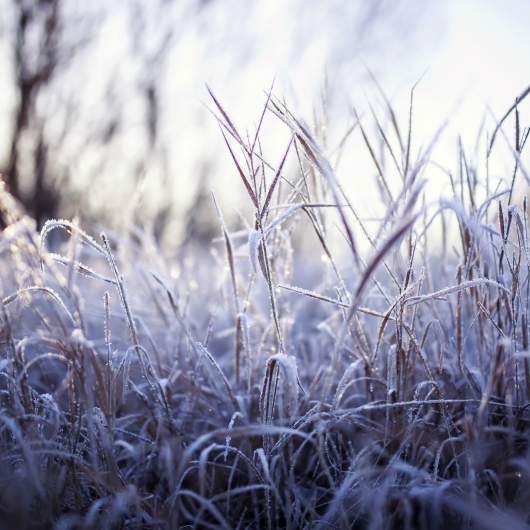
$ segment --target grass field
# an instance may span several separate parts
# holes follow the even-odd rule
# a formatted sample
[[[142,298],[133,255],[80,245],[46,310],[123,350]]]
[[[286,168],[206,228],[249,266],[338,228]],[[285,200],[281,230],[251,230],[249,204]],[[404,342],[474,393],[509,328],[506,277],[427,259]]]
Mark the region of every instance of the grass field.
[[[0,207],[7,226],[1,235],[0,442],[0,528],[113,529],[151,528],[386,529],[527,528],[530,524],[530,384],[529,327],[530,307],[528,217],[526,198],[516,204],[514,189],[530,183],[520,158],[528,136],[515,107],[506,118],[516,121],[512,174],[505,185],[478,179],[476,169],[462,149],[457,173],[445,172],[453,197],[429,206],[424,200],[424,179],[430,168],[431,143],[420,154],[412,153],[410,125],[400,126],[389,103],[385,110],[388,127],[371,117],[379,138],[377,150],[364,127],[370,118],[356,124],[374,163],[387,215],[366,227],[337,178],[325,150],[322,128],[312,129],[294,117],[280,101],[269,95],[255,133],[243,136],[214,96],[212,105],[234,164],[234,186],[244,186],[249,199],[236,229],[230,231],[214,196],[211,208],[219,216],[219,236],[207,249],[189,243],[179,260],[168,264],[147,234],[132,230],[128,237],[103,234],[96,241],[79,228],[78,221],[50,221],[39,234],[3,188],[0,194]],[[291,137],[282,160],[266,160],[260,135],[263,119],[281,119]],[[506,138],[499,127],[482,139],[484,157],[476,163],[487,167],[488,157]],[[50,253],[52,233],[66,232],[67,242]]]

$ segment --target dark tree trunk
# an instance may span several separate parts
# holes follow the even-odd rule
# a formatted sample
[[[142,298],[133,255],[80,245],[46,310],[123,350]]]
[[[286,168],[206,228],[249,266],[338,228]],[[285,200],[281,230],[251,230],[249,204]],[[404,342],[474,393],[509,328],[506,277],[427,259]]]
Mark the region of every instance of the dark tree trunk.
[[[23,206],[27,213],[35,217],[39,225],[57,214],[58,196],[46,183],[47,167],[47,150],[41,127],[36,150],[33,154],[20,153],[20,142],[23,132],[30,127],[38,126],[35,106],[38,93],[47,84],[54,74],[57,63],[57,39],[59,11],[59,0],[35,0],[31,2],[15,1],[18,11],[14,57],[14,63],[18,100],[7,166],[2,176],[8,190],[15,199]],[[19,164],[21,156],[33,156],[35,164],[34,184],[29,194],[22,194],[20,186]],[[33,52],[37,54],[36,61],[28,48],[27,38],[30,27],[35,24],[42,24],[43,36],[38,48]],[[42,21],[38,17],[42,9],[47,9],[47,14]]]

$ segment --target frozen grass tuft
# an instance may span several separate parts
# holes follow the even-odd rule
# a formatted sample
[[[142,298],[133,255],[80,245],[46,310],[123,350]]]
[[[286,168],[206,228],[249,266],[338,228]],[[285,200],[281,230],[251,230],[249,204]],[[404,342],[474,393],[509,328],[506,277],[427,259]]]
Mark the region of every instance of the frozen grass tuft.
[[[516,142],[512,149],[514,169],[507,185],[491,191],[461,148],[458,174],[447,173],[454,197],[427,206],[424,196],[434,141],[413,161],[410,122],[405,135],[385,98],[389,130],[371,109],[380,150],[360,119],[339,144],[339,153],[356,126],[375,166],[386,211],[377,225],[366,226],[335,174],[320,129],[307,126],[269,93],[254,134],[242,134],[212,93],[214,109],[239,182],[247,192],[249,217],[232,231],[213,195],[222,237],[207,249],[190,246],[175,264],[152,252],[152,241],[136,230],[131,239],[101,234],[101,242],[91,238],[75,221],[49,221],[39,235],[3,187],[0,191],[0,209],[7,227],[1,235],[0,438],[0,528],[91,528],[362,529],[527,528],[530,524],[530,309],[528,212],[526,198],[515,204],[517,179],[526,177],[521,157],[529,134],[520,127],[516,104]],[[278,117],[288,129],[288,140],[279,160],[267,159],[264,122]],[[49,249],[48,235],[57,228],[70,234],[64,248]],[[487,145],[487,157],[504,137],[497,127]],[[338,232],[343,248],[333,239]]]

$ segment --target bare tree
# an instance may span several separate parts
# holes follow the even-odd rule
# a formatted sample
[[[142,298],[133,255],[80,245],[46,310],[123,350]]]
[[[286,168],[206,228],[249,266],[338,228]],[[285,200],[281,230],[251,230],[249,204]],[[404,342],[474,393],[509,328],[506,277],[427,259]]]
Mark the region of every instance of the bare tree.
[[[35,184],[29,197],[22,194],[19,178],[20,141],[23,133],[35,117],[35,106],[37,95],[42,88],[47,85],[54,74],[57,66],[57,49],[58,35],[61,30],[59,15],[59,0],[18,0],[14,1],[16,32],[14,46],[14,74],[18,98],[8,160],[4,178],[10,192],[17,199],[38,219],[55,215],[57,203],[57,194],[45,185],[47,149],[41,126],[38,136],[37,145],[34,153],[35,161]]]
[[[39,113],[37,109],[39,98],[60,74],[85,44],[90,40],[90,20],[83,19],[83,30],[80,30],[80,21],[66,16],[68,0],[13,0],[4,23],[4,37],[9,40],[11,47],[12,78],[16,93],[16,100],[13,116],[8,155],[2,170],[2,176],[10,192],[40,224],[52,217],[56,216],[61,193],[51,184],[49,176],[50,160],[50,149],[46,126],[49,115],[45,111]],[[29,166],[30,181],[23,184],[21,165]]]

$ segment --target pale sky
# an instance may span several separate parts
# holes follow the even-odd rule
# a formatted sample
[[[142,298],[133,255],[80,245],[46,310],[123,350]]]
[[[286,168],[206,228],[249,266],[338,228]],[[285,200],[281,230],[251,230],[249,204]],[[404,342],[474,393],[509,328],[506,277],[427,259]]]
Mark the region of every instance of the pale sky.
[[[418,103],[425,105],[425,113],[433,120],[440,120],[457,99],[462,98],[462,102],[454,124],[463,135],[473,134],[487,104],[499,119],[514,101],[515,97],[530,84],[530,62],[527,55],[530,50],[530,33],[526,24],[530,17],[530,2],[523,0],[449,0],[447,33],[438,49],[424,62],[429,69],[418,90]],[[527,116],[524,111],[528,104],[522,104],[520,111]]]

